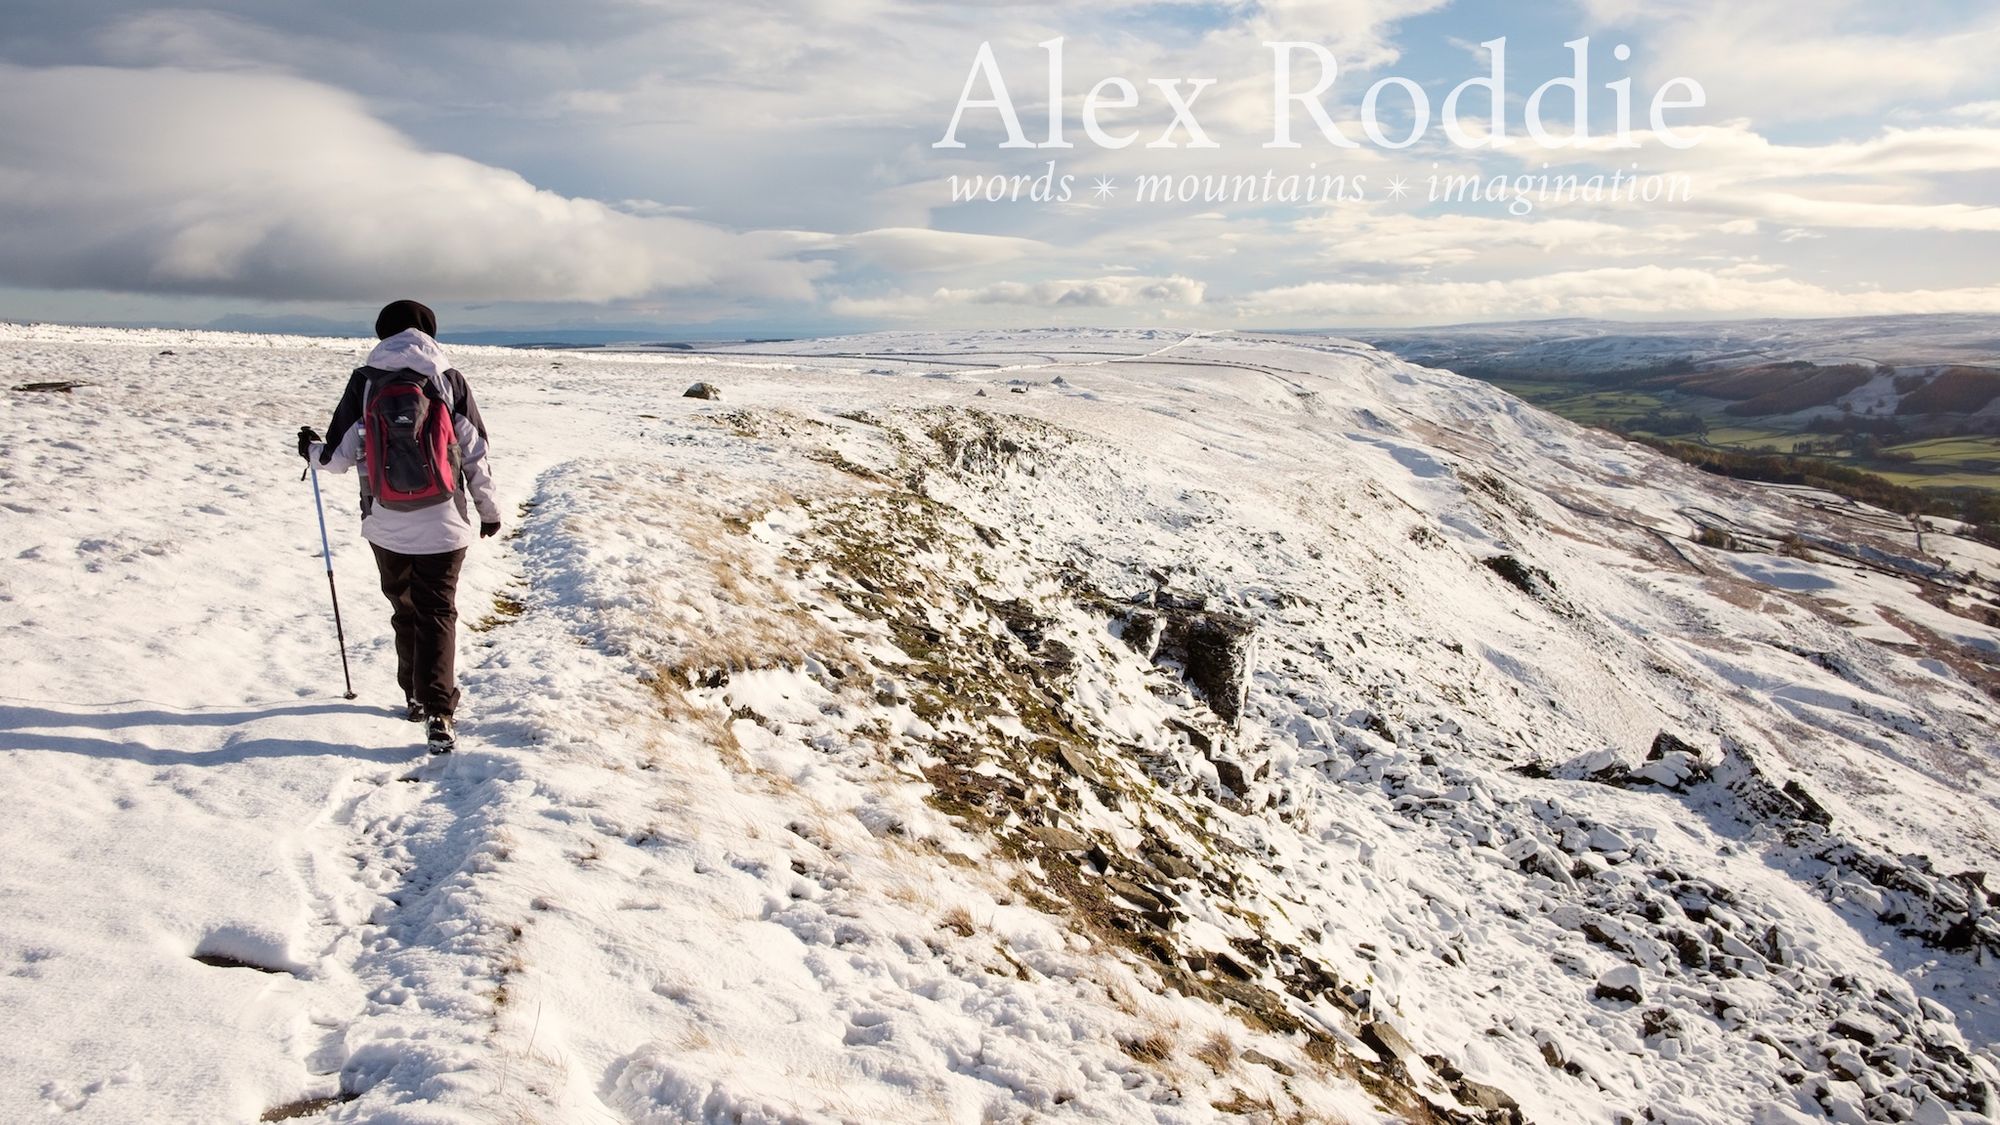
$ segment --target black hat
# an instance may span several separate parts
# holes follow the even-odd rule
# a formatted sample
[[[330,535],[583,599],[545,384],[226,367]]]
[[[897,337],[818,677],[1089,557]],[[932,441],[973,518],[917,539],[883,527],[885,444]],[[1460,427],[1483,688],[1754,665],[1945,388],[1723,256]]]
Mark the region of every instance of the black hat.
[[[378,315],[374,327],[378,339],[385,339],[414,327],[435,339],[437,333],[436,316],[430,308],[414,300],[403,299],[392,302],[384,307]]]

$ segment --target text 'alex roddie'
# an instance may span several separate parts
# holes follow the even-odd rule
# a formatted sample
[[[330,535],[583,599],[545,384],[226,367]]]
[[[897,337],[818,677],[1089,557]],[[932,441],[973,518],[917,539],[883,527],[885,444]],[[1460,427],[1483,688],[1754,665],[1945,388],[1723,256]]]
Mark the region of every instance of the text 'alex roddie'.
[[[1143,99],[1138,85],[1120,75],[1098,80],[1081,99],[1079,125],[1090,143],[1104,149],[1123,149],[1139,141],[1143,130],[1108,131],[1101,115],[1106,111],[1127,111],[1153,101],[1165,125],[1144,147],[1208,149],[1223,147],[1202,124],[1196,105],[1216,78],[1148,78],[1149,94]],[[1339,75],[1339,62],[1327,47],[1308,41],[1265,42],[1271,53],[1271,130],[1262,148],[1303,148],[1293,132],[1301,109],[1324,145],[1354,150],[1363,146],[1334,120],[1325,97]],[[1038,44],[1046,53],[1048,119],[1042,140],[1027,136],[990,42],[981,42],[946,130],[932,148],[965,148],[956,135],[968,110],[994,110],[1006,137],[996,147],[1070,149],[1062,37]],[[1590,40],[1587,36],[1564,43],[1572,55],[1572,73],[1548,79],[1529,93],[1521,107],[1526,138],[1544,149],[1580,148],[1597,142],[1592,102]],[[1490,73],[1465,79],[1444,97],[1436,120],[1451,143],[1467,149],[1505,148],[1517,138],[1509,131],[1506,37],[1481,43],[1490,58]],[[1416,80],[1388,75],[1367,88],[1358,108],[1359,128],[1369,144],[1386,149],[1408,149],[1426,136],[1434,123],[1430,96]],[[1695,78],[1675,77],[1663,82],[1651,96],[1646,120],[1653,140],[1672,149],[1691,149],[1700,139],[1675,132],[1668,113],[1706,107],[1706,92]],[[1612,95],[1610,148],[1636,148],[1632,80],[1628,75],[1603,84]],[[1557,91],[1568,95],[1574,125],[1566,132],[1551,132],[1544,117],[1544,100]],[[1461,98],[1476,91],[1483,95],[1483,116],[1461,117]],[[1409,119],[1399,130],[1384,125],[1381,111],[1393,107]],[[1615,62],[1630,62],[1632,49],[1620,43],[1610,53]]]

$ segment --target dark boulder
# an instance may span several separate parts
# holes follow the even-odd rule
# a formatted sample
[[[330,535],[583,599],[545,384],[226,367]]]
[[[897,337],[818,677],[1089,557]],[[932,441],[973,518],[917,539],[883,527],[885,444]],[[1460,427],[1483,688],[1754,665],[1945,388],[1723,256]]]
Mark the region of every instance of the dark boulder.
[[[1233,722],[1243,713],[1252,666],[1255,626],[1249,618],[1231,611],[1208,608],[1204,598],[1172,594],[1163,590],[1131,600],[1118,615],[1117,634],[1136,652],[1158,663],[1177,668],[1187,682],[1219,717]]]

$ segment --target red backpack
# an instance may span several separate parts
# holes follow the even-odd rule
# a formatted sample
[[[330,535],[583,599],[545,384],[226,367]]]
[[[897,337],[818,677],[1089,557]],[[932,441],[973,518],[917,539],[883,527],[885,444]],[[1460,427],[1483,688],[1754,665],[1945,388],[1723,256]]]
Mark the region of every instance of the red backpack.
[[[373,500],[393,510],[417,510],[443,502],[456,494],[461,476],[462,455],[453,424],[451,406],[430,376],[405,368],[367,387],[364,409],[364,463]]]

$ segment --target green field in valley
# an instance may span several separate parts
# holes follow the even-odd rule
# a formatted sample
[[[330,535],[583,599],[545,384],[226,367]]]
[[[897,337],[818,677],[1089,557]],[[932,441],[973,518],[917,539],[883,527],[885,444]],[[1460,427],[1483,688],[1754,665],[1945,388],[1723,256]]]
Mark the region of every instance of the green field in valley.
[[[2000,489],[2000,436],[1960,436],[1911,442],[1885,448],[1884,453],[1897,457],[1907,456],[1914,459],[1908,462],[1886,462],[1873,470],[1898,483],[1912,486],[1937,488],[1962,487]]]
[[[1651,438],[1663,438],[1742,453],[1794,454],[1801,443],[1827,442],[1829,435],[1801,432],[1756,418],[1726,414],[1727,402],[1665,389],[1612,387],[1595,380],[1488,377],[1488,381],[1537,406],[1578,423]],[[1884,446],[1877,455],[1813,452],[1806,455],[1826,462],[1875,474],[1898,485],[1929,489],[1973,488],[2000,492],[2000,436],[1958,436],[1925,439]],[[1664,417],[1684,418],[1695,414],[1707,428],[1693,432],[1662,432],[1646,423]]]
[[[2000,470],[2000,436],[1958,436],[1917,441],[1889,447],[1885,452],[1910,454],[1923,462],[1943,461],[1958,462],[1989,462],[1994,469]]]

